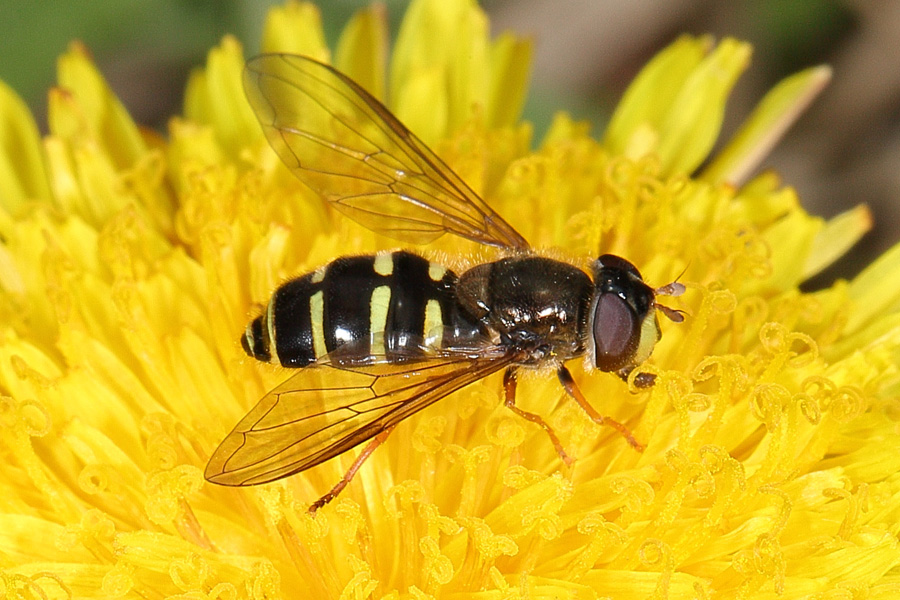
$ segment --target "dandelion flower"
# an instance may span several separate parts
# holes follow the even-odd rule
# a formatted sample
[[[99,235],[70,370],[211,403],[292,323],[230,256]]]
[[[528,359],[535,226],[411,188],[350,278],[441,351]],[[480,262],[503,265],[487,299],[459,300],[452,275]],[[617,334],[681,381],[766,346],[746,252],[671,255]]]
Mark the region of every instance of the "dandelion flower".
[[[352,460],[352,452],[296,476],[255,488],[225,488],[203,481],[203,467],[222,436],[286,373],[244,357],[237,338],[279,283],[343,255],[397,247],[334,213],[289,173],[267,145],[241,90],[242,48],[227,37],[189,81],[184,114],[171,120],[165,140],[136,125],[77,43],[59,59],[59,86],[49,93],[49,134],[43,139],[15,93],[0,84],[0,420],[0,561],[0,589],[6,598],[526,598],[711,598],[894,597],[900,587],[900,410],[900,247],[895,247],[853,279],[809,295],[797,286],[840,256],[869,226],[864,206],[827,221],[807,214],[773,173],[755,174],[761,158],[829,76],[823,67],[802,72],[774,87],[719,154],[709,158],[729,91],[749,60],[749,47],[738,41],[683,37],[662,52],[637,76],[599,142],[580,124],[560,114],[539,144],[519,117],[528,78],[529,43],[509,34],[490,41],[484,13],[464,0],[417,0],[410,6],[389,58],[385,20],[378,7],[363,11],[348,24],[333,54],[325,45],[316,7],[292,3],[269,13],[263,50],[301,53],[331,62],[381,99],[533,244],[583,265],[603,251],[626,256],[656,286],[680,275],[688,290],[675,306],[689,315],[682,324],[664,324],[663,338],[642,370],[657,374],[656,386],[641,391],[611,375],[574,368],[580,387],[598,410],[628,424],[647,449],[637,452],[566,399],[553,377],[529,376],[518,386],[521,406],[545,416],[577,463],[567,470],[542,431],[505,410],[496,376],[470,386],[402,423],[340,496],[312,518],[305,508],[334,484]],[[491,254],[461,240],[443,240],[422,252],[462,264]]]

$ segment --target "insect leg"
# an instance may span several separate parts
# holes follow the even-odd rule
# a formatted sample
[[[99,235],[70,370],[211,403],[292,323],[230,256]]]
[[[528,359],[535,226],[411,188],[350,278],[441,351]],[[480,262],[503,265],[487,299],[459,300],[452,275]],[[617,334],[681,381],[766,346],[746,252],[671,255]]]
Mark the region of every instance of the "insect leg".
[[[629,430],[622,424],[610,418],[601,415],[589,404],[576,384],[569,371],[565,366],[560,366],[557,372],[558,377],[566,392],[576,401],[595,423],[600,425],[612,427],[621,434],[634,449],[640,452],[644,451],[644,446],[637,441]]]
[[[558,454],[564,463],[568,466],[574,465],[574,460],[565,451],[559,439],[551,427],[543,419],[540,415],[519,408],[515,403],[515,397],[517,385],[516,373],[514,368],[508,368],[504,374],[505,406],[519,416],[527,420],[540,426],[548,435]]]
[[[356,473],[365,461],[375,450],[380,445],[387,439],[394,427],[393,426],[386,429],[372,438],[352,464],[339,482],[328,492],[310,506],[308,510],[314,516],[316,511],[331,501],[349,484]]]
[[[642,372],[637,374],[633,381],[636,388],[643,389],[649,388],[655,386],[656,374]],[[636,367],[634,366],[627,366],[615,372],[624,382],[628,383],[629,377],[632,372]]]

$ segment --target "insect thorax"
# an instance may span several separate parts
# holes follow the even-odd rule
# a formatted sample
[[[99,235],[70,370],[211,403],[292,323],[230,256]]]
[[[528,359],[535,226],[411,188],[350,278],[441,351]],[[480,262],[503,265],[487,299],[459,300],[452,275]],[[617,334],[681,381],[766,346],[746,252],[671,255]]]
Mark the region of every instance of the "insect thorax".
[[[547,358],[561,362],[584,353],[589,309],[591,304],[593,285],[588,275],[573,265],[542,257],[525,256],[509,258],[477,266],[461,275],[456,291],[462,309],[480,321],[491,331],[496,333],[501,343],[520,348],[530,356],[524,362],[540,362]]]

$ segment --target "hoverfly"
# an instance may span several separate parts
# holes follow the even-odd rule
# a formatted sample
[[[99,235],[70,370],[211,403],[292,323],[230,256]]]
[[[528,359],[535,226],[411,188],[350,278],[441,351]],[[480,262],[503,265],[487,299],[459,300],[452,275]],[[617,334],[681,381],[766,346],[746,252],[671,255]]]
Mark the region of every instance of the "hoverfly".
[[[370,454],[402,420],[467,385],[504,369],[505,406],[545,430],[563,461],[572,463],[553,431],[540,415],[523,410],[514,403],[518,369],[553,366],[565,391],[581,405],[595,422],[615,428],[638,451],[643,448],[623,425],[597,413],[580,392],[564,362],[587,355],[596,368],[625,377],[649,356],[660,335],[657,310],[678,323],[683,314],[656,303],[656,295],[680,295],[685,287],[678,282],[654,289],[644,283],[636,267],[620,256],[602,255],[593,263],[591,275],[573,265],[533,254],[527,241],[483,201],[457,174],[360,85],[330,66],[300,55],[266,54],[248,61],[243,79],[248,98],[273,149],[297,177],[337,209],[371,230],[406,242],[427,243],[446,233],[508,250],[510,256],[457,273],[408,251],[339,258],[315,271],[285,283],[274,292],[264,313],[250,322],[241,341],[247,355],[298,371],[263,397],[214,451],[204,475],[212,483],[234,486],[258,485],[304,471],[371,439],[339,483],[309,508],[312,513],[339,494]],[[652,385],[652,375],[638,375],[638,386]]]

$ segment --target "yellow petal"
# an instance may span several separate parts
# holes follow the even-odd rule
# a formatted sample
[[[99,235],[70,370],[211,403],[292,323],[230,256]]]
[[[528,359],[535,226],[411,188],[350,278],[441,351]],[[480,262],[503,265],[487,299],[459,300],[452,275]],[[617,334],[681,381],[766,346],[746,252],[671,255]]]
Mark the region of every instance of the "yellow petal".
[[[388,47],[387,21],[384,6],[380,4],[375,4],[370,7],[358,11],[344,29],[339,40],[335,54],[335,66],[379,100],[385,102],[386,71]]]
[[[146,151],[146,146],[137,127],[124,107],[112,92],[90,59],[85,48],[81,44],[73,43],[67,52],[58,59],[58,78],[60,86],[75,97],[75,103],[51,103],[47,113],[51,132],[75,143],[90,139],[101,145],[104,153],[109,156],[115,169],[119,170],[133,165]],[[77,105],[78,112],[65,110]]]
[[[305,55],[325,62],[329,62],[330,52],[325,42],[321,21],[321,13],[316,5],[306,2],[289,2],[282,6],[275,7],[268,11],[262,37],[262,51],[266,53],[284,53]]]
[[[738,186],[753,172],[790,127],[831,79],[831,68],[823,66],[808,69],[784,79],[767,93],[734,135],[703,172],[700,178],[715,183],[728,183]]]
[[[226,36],[220,46],[211,50],[208,55],[206,68],[201,71],[195,71],[189,79],[185,97],[185,117],[199,123],[213,126],[219,142],[229,156],[236,157],[248,141],[260,138],[261,133],[257,122],[244,95],[242,81],[244,58],[240,44],[234,37]]]
[[[611,118],[604,136],[603,145],[614,155],[625,155],[636,159],[641,155],[625,154],[625,150],[633,145],[631,138],[643,128],[648,127],[657,132],[665,115],[669,110],[678,92],[712,46],[712,38],[682,36],[654,57],[640,72],[629,86]]]
[[[763,232],[761,238],[766,241],[771,250],[772,278],[766,281],[765,285],[777,290],[791,289],[805,279],[804,268],[815,238],[823,228],[823,219],[811,217],[802,211],[796,210],[784,216]]]
[[[525,39],[506,33],[499,36],[493,43],[491,49],[491,86],[487,109],[487,126],[496,128],[512,126],[519,121],[526,98],[531,71],[533,44],[531,40]]]
[[[859,205],[830,219],[815,237],[803,271],[804,279],[811,277],[820,272],[842,256],[860,240],[872,228],[872,217],[871,212],[866,205]]]
[[[658,152],[665,173],[690,173],[704,160],[715,142],[720,130],[727,98],[738,77],[747,67],[751,52],[750,45],[731,39],[724,39],[697,67],[685,81],[660,123],[660,139]]]
[[[473,115],[473,110],[483,111],[487,109],[489,65],[486,16],[472,1],[446,2],[439,0],[415,0],[408,9],[398,34],[391,63],[389,89],[392,105],[398,118],[430,144],[454,131]],[[424,127],[434,107],[441,107],[438,118],[446,107],[446,121]]]
[[[400,89],[392,94],[394,112],[408,128],[429,145],[433,145],[444,137],[449,128],[450,102],[446,92],[446,71],[436,66],[431,68],[420,68],[410,72]]]
[[[46,202],[50,196],[47,174],[44,166],[39,134],[35,123],[26,105],[7,85],[0,81],[0,206],[13,216],[20,216],[27,202],[31,200]]]
[[[775,170],[769,169],[761,172],[757,174],[744,184],[741,188],[741,192],[763,196],[768,193],[777,189],[782,185],[782,180],[779,174]]]
[[[92,556],[86,549],[77,545],[66,547],[46,542],[65,538],[66,527],[60,524],[25,514],[0,513],[0,544],[10,556],[15,556],[20,564],[36,560],[61,563],[70,562],[89,562]]]
[[[894,313],[900,308],[900,272],[900,244],[897,244],[878,258],[851,281],[848,291],[850,297],[854,304],[853,311],[845,327],[845,333],[853,333],[873,320],[889,313]]]
[[[95,136],[79,97],[59,88],[50,91],[49,109],[57,123],[57,133],[45,139],[47,163],[55,205],[65,212],[77,215],[97,227],[125,206],[131,204],[138,206],[142,212],[151,212],[158,223],[165,224],[171,221],[172,200],[166,192],[156,194],[159,178],[155,183],[146,181],[153,178],[154,167],[157,178],[161,177],[160,154],[145,151],[134,161],[126,164]]]
[[[216,142],[214,129],[210,126],[204,126],[181,119],[175,118],[170,121],[169,126],[170,143],[168,147],[167,160],[170,166],[170,176],[177,190],[183,193],[192,178],[200,170],[206,166],[221,164],[224,160],[223,149]]]
[[[750,184],[741,189],[728,208],[731,216],[737,220],[745,220],[760,227],[770,225],[790,212],[800,210],[800,202],[795,191],[791,188],[780,187],[781,182],[777,175],[770,177],[765,175],[754,179]]]

